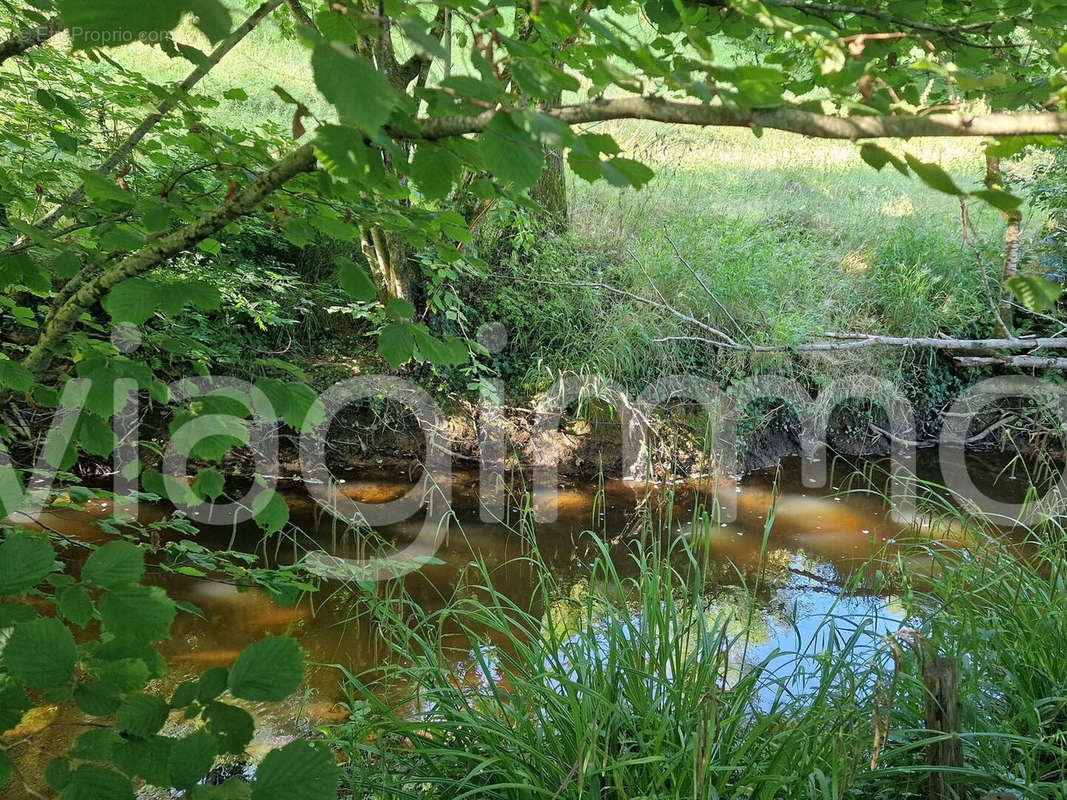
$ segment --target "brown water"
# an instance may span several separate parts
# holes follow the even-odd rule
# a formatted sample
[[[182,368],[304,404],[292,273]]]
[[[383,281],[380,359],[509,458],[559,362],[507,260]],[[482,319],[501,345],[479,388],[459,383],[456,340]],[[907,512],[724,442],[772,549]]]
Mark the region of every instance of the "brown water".
[[[713,605],[748,609],[754,601],[758,612],[749,631],[753,654],[807,648],[827,612],[853,624],[869,624],[876,635],[897,628],[905,613],[893,597],[893,583],[868,563],[871,556],[892,544],[902,528],[889,519],[883,502],[874,494],[845,491],[860,485],[845,480],[853,468],[839,464],[837,477],[820,490],[802,487],[796,461],[785,461],[780,471],[769,470],[748,476],[738,490],[738,519],[729,525],[710,524],[692,510],[709,505],[706,487],[691,484],[650,490],[619,481],[593,485],[562,484],[557,522],[535,525],[534,541],[506,526],[479,521],[476,475],[457,475],[452,504],[459,523],[435,556],[440,560],[402,578],[409,595],[430,611],[474,590],[473,560],[485,563],[497,590],[523,607],[530,605],[536,574],[526,557],[535,545],[564,592],[581,591],[597,553],[596,538],[613,543],[611,552],[621,575],[635,571],[624,543],[650,518],[673,535],[685,536],[711,556],[706,591]],[[356,675],[378,668],[387,654],[375,628],[359,612],[358,590],[330,583],[287,609],[277,606],[262,591],[238,591],[235,587],[210,580],[156,572],[152,578],[174,598],[198,605],[205,617],[179,614],[171,640],[161,645],[172,671],[156,688],[161,693],[209,667],[231,664],[243,647],[268,634],[295,635],[313,662],[305,695],[283,704],[255,708],[263,748],[317,726],[344,720],[341,666]],[[288,498],[299,538],[262,550],[257,529],[239,528],[235,540],[238,550],[257,551],[267,566],[278,566],[316,547],[344,556],[356,555],[358,534],[343,532],[304,495],[294,491]],[[386,501],[406,492],[411,483],[389,475],[349,475],[343,493],[363,502]],[[76,718],[62,708],[47,735],[36,736],[24,752],[25,759],[57,752],[79,732]],[[74,537],[101,540],[89,514],[56,511],[41,521]],[[225,548],[234,532],[205,525],[197,538],[205,546]],[[409,540],[418,523],[405,523],[380,530],[387,539]],[[460,655],[454,665],[458,677],[469,681],[474,660]],[[777,491],[774,522],[764,542],[766,521]],[[999,473],[1000,463],[990,461],[984,470],[987,481]],[[95,510],[102,516],[109,512],[103,505]],[[146,512],[159,518],[162,509]]]

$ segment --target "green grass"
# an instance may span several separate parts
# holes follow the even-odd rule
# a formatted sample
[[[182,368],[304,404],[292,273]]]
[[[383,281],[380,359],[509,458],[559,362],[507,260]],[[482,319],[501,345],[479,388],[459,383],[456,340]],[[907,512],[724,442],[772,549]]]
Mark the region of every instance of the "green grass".
[[[518,605],[494,590],[491,571],[474,563],[456,598],[439,611],[427,611],[401,593],[378,602],[372,614],[383,639],[394,649],[398,665],[371,676],[349,676],[351,720],[327,734],[346,760],[346,773],[354,797],[633,798],[924,798],[927,747],[937,735],[924,729],[921,663],[931,656],[956,656],[960,665],[964,766],[951,776],[971,796],[1006,787],[1027,798],[1067,798],[1067,752],[1065,738],[1067,668],[1059,650],[1067,637],[1067,613],[1060,602],[1067,578],[1067,550],[1058,527],[1021,532],[1022,545],[991,531],[944,500],[933,510],[939,525],[969,526],[965,545],[948,546],[917,537],[860,572],[890,582],[907,615],[897,632],[885,639],[833,609],[819,621],[812,648],[760,657],[749,646],[755,621],[749,603],[726,607],[710,601],[700,551],[655,535],[651,529],[630,549],[629,564],[603,549],[576,590],[562,591],[534,551],[523,566],[542,577],[532,602]]]
[[[636,391],[662,375],[683,371],[706,375],[723,383],[759,371],[789,371],[811,381],[859,372],[883,376],[914,389],[921,407],[943,400],[941,375],[927,393],[922,376],[937,367],[926,354],[878,348],[823,356],[736,353],[670,337],[706,334],[664,310],[596,289],[577,289],[528,282],[529,277],[564,282],[603,282],[655,300],[659,290],[675,307],[720,329],[741,343],[790,346],[842,332],[971,338],[997,333],[989,307],[998,295],[1003,222],[999,213],[975,201],[967,202],[967,238],[963,233],[960,202],[888,167],[879,172],[864,164],[854,143],[817,141],[767,130],[759,139],[747,131],[685,129],[648,123],[623,122],[593,126],[597,132],[613,134],[628,154],[655,167],[656,178],[640,192],[570,179],[571,233],[559,241],[511,233],[510,252],[500,256],[499,230],[487,224],[480,232],[490,262],[504,265],[511,278],[471,295],[478,314],[523,332],[514,343],[511,375],[522,394],[543,390],[560,371],[604,373]],[[924,140],[886,145],[947,168],[964,189],[980,188],[985,168],[981,141]],[[1026,209],[1024,241],[1031,240],[1046,218],[1038,210]],[[1007,167],[1024,176],[1040,155]],[[568,318],[554,312],[561,301],[575,308]],[[709,298],[685,262],[715,295]]]

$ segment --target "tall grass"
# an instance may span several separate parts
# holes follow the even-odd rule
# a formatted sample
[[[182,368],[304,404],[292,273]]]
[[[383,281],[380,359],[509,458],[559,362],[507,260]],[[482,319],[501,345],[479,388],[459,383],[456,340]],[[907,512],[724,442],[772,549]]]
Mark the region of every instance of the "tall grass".
[[[818,696],[801,701],[789,693],[791,682],[769,667],[778,654],[744,665],[748,627],[710,608],[699,587],[700,565],[691,552],[683,565],[674,568],[655,547],[634,552],[637,577],[622,578],[605,550],[592,569],[586,593],[559,598],[545,573],[534,612],[495,593],[488,574],[480,572],[479,597],[457,603],[436,617],[411,608],[388,621],[419,632],[395,639],[405,664],[390,673],[389,680],[410,689],[399,714],[372,691],[361,693],[363,725],[349,731],[380,732],[377,739],[349,742],[355,762],[350,772],[353,791],[376,796],[497,797],[635,797],[836,796],[854,781],[867,745],[856,731],[871,724],[851,695],[861,677],[848,657],[804,660],[805,679],[820,686]],[[440,662],[457,643],[432,636],[446,622],[463,630],[460,649],[470,654],[469,680],[462,680]],[[826,640],[846,649],[860,646],[862,630],[838,631],[827,621]]]
[[[349,785],[355,797],[660,798],[899,798],[926,796],[926,748],[939,734],[924,729],[921,663],[935,654],[960,658],[965,766],[950,774],[961,797],[1007,788],[1027,798],[1067,797],[1067,752],[1065,748],[1067,611],[1062,606],[1067,559],[1060,529],[1054,542],[1027,531],[1020,541],[993,535],[976,524],[964,549],[921,538],[879,556],[875,567],[897,577],[894,591],[909,613],[899,630],[881,638],[870,621],[846,617],[836,606],[804,638],[796,628],[797,649],[759,654],[750,644],[753,605],[726,610],[711,601],[705,578],[710,564],[684,541],[643,534],[622,558],[604,545],[576,590],[558,586],[534,548],[522,563],[540,577],[532,600],[519,604],[494,589],[491,570],[475,561],[452,603],[430,612],[394,592],[376,605],[374,617],[397,665],[348,679],[352,719],[329,734],[346,758]],[[954,529],[967,518],[950,502],[940,510],[939,523]]]

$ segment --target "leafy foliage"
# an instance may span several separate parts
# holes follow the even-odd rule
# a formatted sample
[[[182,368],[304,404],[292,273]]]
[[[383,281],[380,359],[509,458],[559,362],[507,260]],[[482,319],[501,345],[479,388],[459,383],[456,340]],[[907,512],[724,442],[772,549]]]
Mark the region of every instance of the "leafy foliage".
[[[5,643],[0,658],[0,729],[13,729],[32,704],[29,691],[41,691],[50,702],[73,702],[86,716],[106,719],[80,736],[68,755],[56,758],[48,767],[47,782],[64,797],[133,797],[135,781],[190,791],[206,776],[219,752],[240,753],[251,741],[255,724],[246,710],[218,698],[228,689],[234,698],[261,701],[280,701],[297,690],[303,679],[304,657],[294,640],[276,636],[252,645],[241,654],[231,671],[221,667],[206,673],[196,682],[180,686],[168,700],[146,691],[147,684],[166,670],[162,658],[148,643],[166,638],[178,607],[161,589],[140,584],[145,568],[143,552],[128,541],[114,541],[93,550],[83,565],[81,582],[60,573],[56,553],[47,537],[4,528],[0,551],[0,573],[3,577],[0,625]],[[262,774],[268,780],[252,790],[259,796],[272,797],[295,774],[315,781],[314,797],[335,796],[338,777],[330,756],[309,745],[296,748],[290,746],[266,757]],[[160,733],[174,712],[180,712],[183,726],[204,726],[176,736]],[[31,597],[56,608],[57,617],[41,616],[32,607],[15,602]],[[102,628],[97,636],[72,635],[71,626],[84,627],[91,618],[99,620]],[[0,786],[11,778],[10,769],[0,769]],[[114,715],[113,727],[105,720]]]

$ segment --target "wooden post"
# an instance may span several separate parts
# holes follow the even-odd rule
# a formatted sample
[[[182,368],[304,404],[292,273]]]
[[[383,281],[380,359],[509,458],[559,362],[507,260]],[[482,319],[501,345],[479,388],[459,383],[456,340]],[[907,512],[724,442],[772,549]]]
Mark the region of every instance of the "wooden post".
[[[935,658],[924,663],[922,671],[926,689],[925,720],[926,728],[930,731],[954,735],[931,744],[928,749],[927,762],[933,769],[930,774],[928,788],[928,800],[954,800],[960,796],[952,787],[953,779],[935,768],[940,767],[963,767],[962,740],[958,737],[959,729],[959,687],[958,664],[956,658]]]

